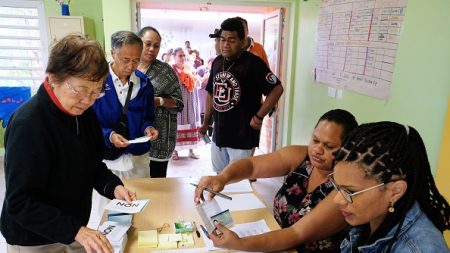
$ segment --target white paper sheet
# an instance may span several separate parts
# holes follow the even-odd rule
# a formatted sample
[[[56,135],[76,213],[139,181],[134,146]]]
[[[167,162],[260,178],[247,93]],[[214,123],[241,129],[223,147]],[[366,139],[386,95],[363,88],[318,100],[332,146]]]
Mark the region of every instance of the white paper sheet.
[[[114,211],[118,212],[131,214],[133,213],[137,213],[141,211],[146,207],[150,200],[146,199],[147,200],[138,200],[134,201],[129,204],[125,201],[116,199],[112,199],[105,207],[106,210]]]
[[[231,184],[226,185],[223,190],[222,193],[240,193],[249,192],[253,192],[253,190],[248,180],[241,180],[241,181]]]
[[[139,137],[133,140],[129,140],[128,143],[130,144],[137,143],[141,143],[148,142],[150,139],[150,137],[146,136],[141,136],[143,137]]]
[[[231,211],[238,211],[255,209],[262,208],[267,208],[264,204],[264,203],[259,200],[253,193],[246,193],[244,194],[237,194],[229,195],[233,198],[231,201],[226,199],[220,198],[215,198],[219,204],[219,205],[223,211],[224,210],[228,209]]]

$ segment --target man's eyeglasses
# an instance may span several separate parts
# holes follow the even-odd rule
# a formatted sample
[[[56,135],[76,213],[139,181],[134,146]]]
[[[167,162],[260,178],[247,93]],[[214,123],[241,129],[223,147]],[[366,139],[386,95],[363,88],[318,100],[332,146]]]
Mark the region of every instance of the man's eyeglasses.
[[[119,64],[125,65],[129,65],[131,62],[131,65],[135,67],[139,65],[140,61],[140,59],[134,59],[132,60],[128,58],[124,59],[121,59],[121,58],[117,56],[117,60],[121,63]]]
[[[74,95],[80,98],[84,98],[87,97],[90,99],[97,99],[103,97],[105,94],[105,90],[104,85],[101,90],[95,90],[90,92],[89,93],[87,88],[85,88],[75,89],[67,80],[65,83],[66,85],[71,91]]]
[[[354,192],[353,193],[347,189],[336,184],[332,175],[335,174],[333,173],[335,172],[331,173],[327,176],[329,180],[332,184],[335,190],[341,193],[344,198],[347,202],[352,203],[353,203],[352,197],[354,196],[365,192],[379,187],[384,185],[386,183],[382,183],[368,188],[360,191]]]

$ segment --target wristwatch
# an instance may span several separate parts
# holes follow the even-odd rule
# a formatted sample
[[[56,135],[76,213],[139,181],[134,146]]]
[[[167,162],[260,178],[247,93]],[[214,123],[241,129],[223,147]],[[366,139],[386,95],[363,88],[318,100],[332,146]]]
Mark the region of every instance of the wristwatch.
[[[159,97],[159,106],[163,106],[164,104],[164,99],[161,97]]]

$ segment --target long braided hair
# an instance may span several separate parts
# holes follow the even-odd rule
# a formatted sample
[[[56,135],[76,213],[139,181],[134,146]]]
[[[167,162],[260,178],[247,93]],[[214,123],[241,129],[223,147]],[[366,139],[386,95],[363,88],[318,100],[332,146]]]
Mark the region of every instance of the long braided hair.
[[[369,244],[385,236],[395,225],[399,224],[389,244],[386,252],[389,252],[400,231],[406,214],[413,204],[417,201],[427,216],[441,232],[450,228],[450,208],[448,203],[439,192],[435,184],[423,140],[415,128],[392,122],[379,122],[361,125],[347,136],[335,158],[335,162],[343,161],[350,162],[355,161],[364,169],[366,178],[374,178],[382,184],[401,179],[407,181],[407,189],[405,193],[395,204],[395,212],[389,213],[379,227],[365,243]]]

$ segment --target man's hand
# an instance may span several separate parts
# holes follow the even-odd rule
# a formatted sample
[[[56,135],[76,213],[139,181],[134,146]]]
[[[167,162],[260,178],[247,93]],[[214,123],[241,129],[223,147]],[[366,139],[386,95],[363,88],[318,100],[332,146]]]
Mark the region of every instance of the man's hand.
[[[121,135],[117,133],[113,133],[111,136],[111,143],[117,148],[124,148],[128,146],[128,140]]]
[[[152,141],[157,139],[159,135],[159,131],[157,130],[153,127],[149,127],[145,129],[145,135],[151,138],[149,139],[152,140]]]

